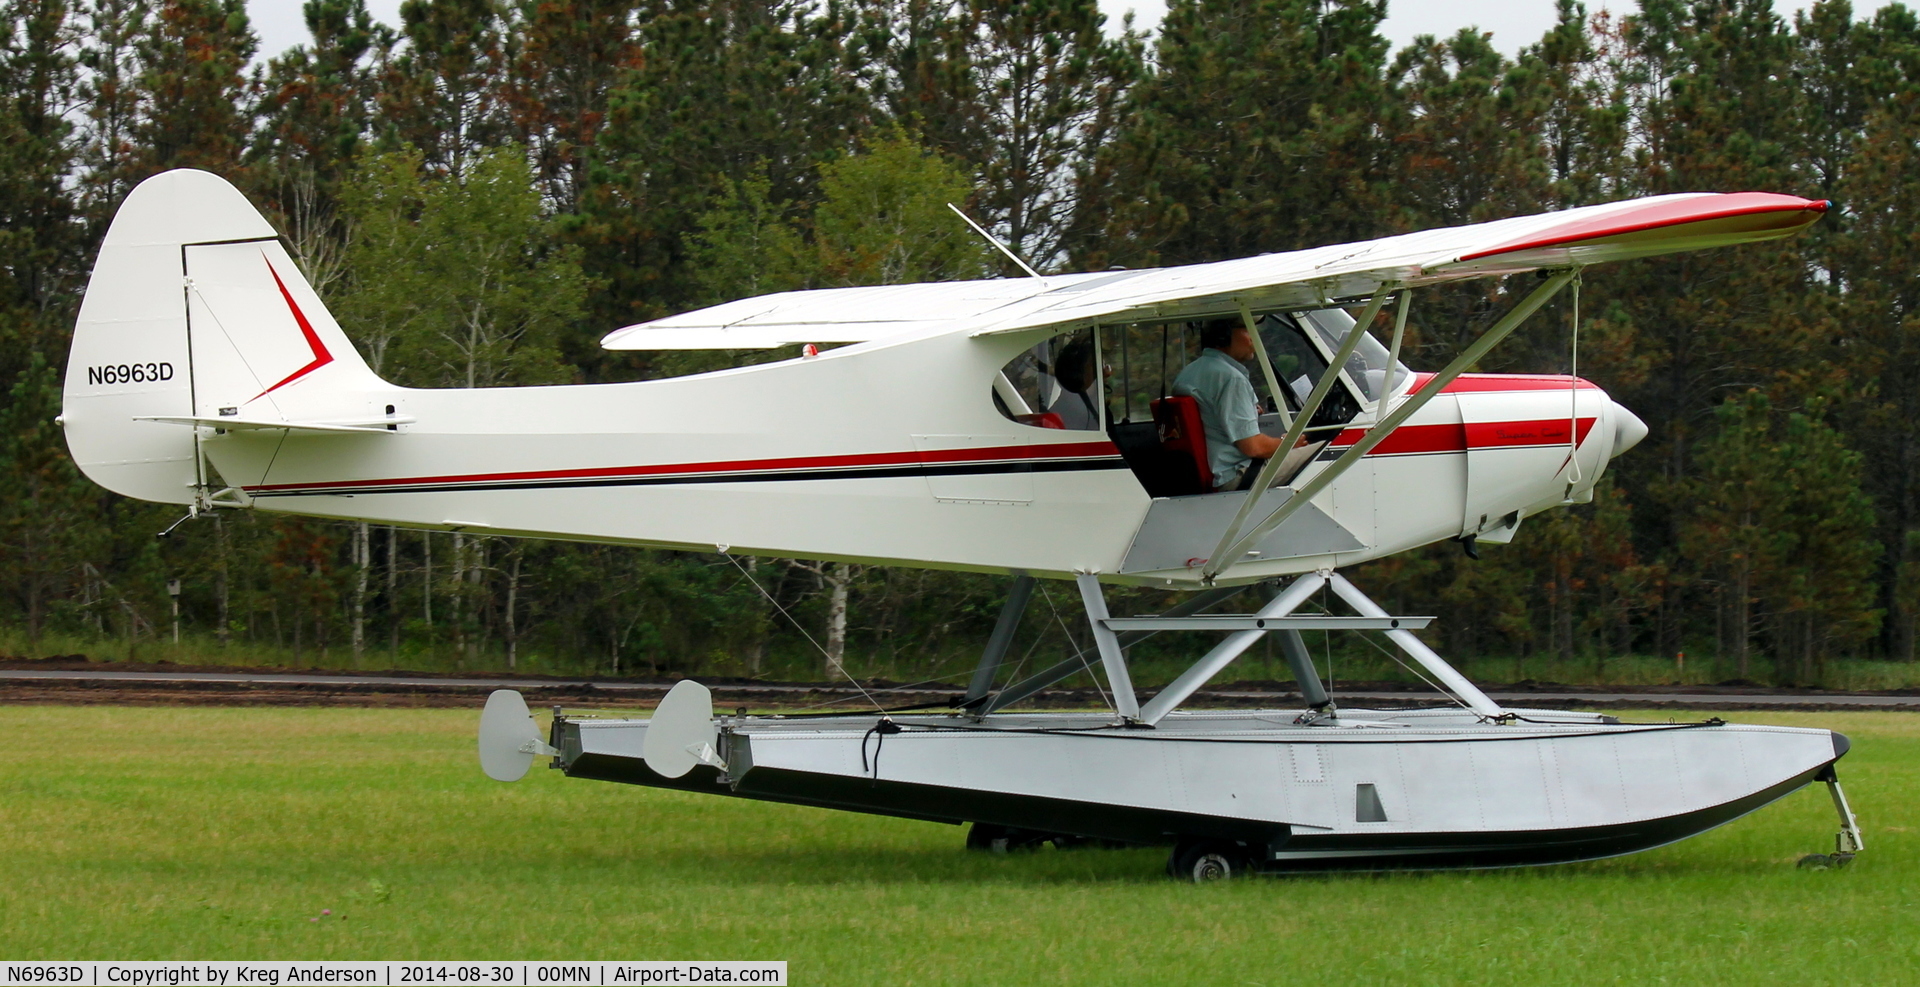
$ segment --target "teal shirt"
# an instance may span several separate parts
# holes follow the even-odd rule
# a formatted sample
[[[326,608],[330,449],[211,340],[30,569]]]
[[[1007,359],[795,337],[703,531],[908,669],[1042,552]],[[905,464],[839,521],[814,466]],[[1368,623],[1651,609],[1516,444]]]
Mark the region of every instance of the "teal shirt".
[[[1177,375],[1172,390],[1174,394],[1194,397],[1199,405],[1207,442],[1208,454],[1216,488],[1224,488],[1251,459],[1232,443],[1260,434],[1257,400],[1248,369],[1221,350],[1207,348]]]

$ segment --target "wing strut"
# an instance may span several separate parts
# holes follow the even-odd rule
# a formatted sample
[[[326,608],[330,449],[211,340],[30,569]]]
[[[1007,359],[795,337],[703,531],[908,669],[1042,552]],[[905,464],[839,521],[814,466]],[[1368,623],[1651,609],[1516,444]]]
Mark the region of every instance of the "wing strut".
[[[1233,567],[1253,545],[1342,475],[1462,373],[1469,368],[1576,277],[1576,272],[1571,269],[1555,274],[1522,301],[1449,364],[1377,424],[1327,468],[1321,471],[1258,524],[1239,538],[1223,552],[1216,552],[1202,572],[1203,581],[1212,582]],[[1329,367],[1328,380],[1337,372],[1338,364]],[[1369,315],[1377,311],[1377,303],[1369,306]],[[1351,347],[1343,347],[1342,358]]]
[[[1381,391],[1379,401],[1383,405],[1396,389],[1400,378],[1400,357],[1405,327],[1409,312],[1410,302],[1410,292],[1403,290],[1400,294],[1398,308],[1386,368],[1387,377]]]
[[[1280,384],[1256,322],[1248,305],[1243,300],[1239,307],[1239,314],[1253,342],[1257,360],[1283,426],[1291,429],[1292,421],[1285,397],[1280,390]]]

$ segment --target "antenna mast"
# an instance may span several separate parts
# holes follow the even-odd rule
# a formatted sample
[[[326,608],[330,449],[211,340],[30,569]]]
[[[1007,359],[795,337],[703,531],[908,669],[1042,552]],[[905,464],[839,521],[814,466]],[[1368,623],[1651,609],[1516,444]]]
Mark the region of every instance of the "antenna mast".
[[[982,237],[991,243],[1027,273],[1031,277],[1044,280],[1043,276],[1012,251],[1008,246],[992,235],[969,217],[953,203],[947,203],[948,207]]]

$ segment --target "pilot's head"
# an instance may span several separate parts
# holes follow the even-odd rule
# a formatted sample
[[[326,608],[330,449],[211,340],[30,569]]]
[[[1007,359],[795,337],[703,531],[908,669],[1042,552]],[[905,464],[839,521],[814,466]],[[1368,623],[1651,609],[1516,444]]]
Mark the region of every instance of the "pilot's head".
[[[1095,352],[1091,339],[1079,338],[1070,342],[1061,351],[1055,362],[1055,377],[1065,389],[1071,392],[1085,391],[1095,380]]]
[[[1254,344],[1243,320],[1235,317],[1227,317],[1197,323],[1201,343],[1203,347],[1220,350],[1236,360],[1244,362],[1254,356]]]

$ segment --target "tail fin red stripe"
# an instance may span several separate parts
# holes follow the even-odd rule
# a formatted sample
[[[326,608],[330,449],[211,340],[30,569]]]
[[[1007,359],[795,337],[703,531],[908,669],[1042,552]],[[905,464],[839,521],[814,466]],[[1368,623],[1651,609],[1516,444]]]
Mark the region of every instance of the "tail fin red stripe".
[[[271,263],[262,254],[276,285],[308,344],[313,355],[313,360],[248,400],[257,399],[306,375],[332,362],[334,358],[321,340],[309,321],[291,295]]]

